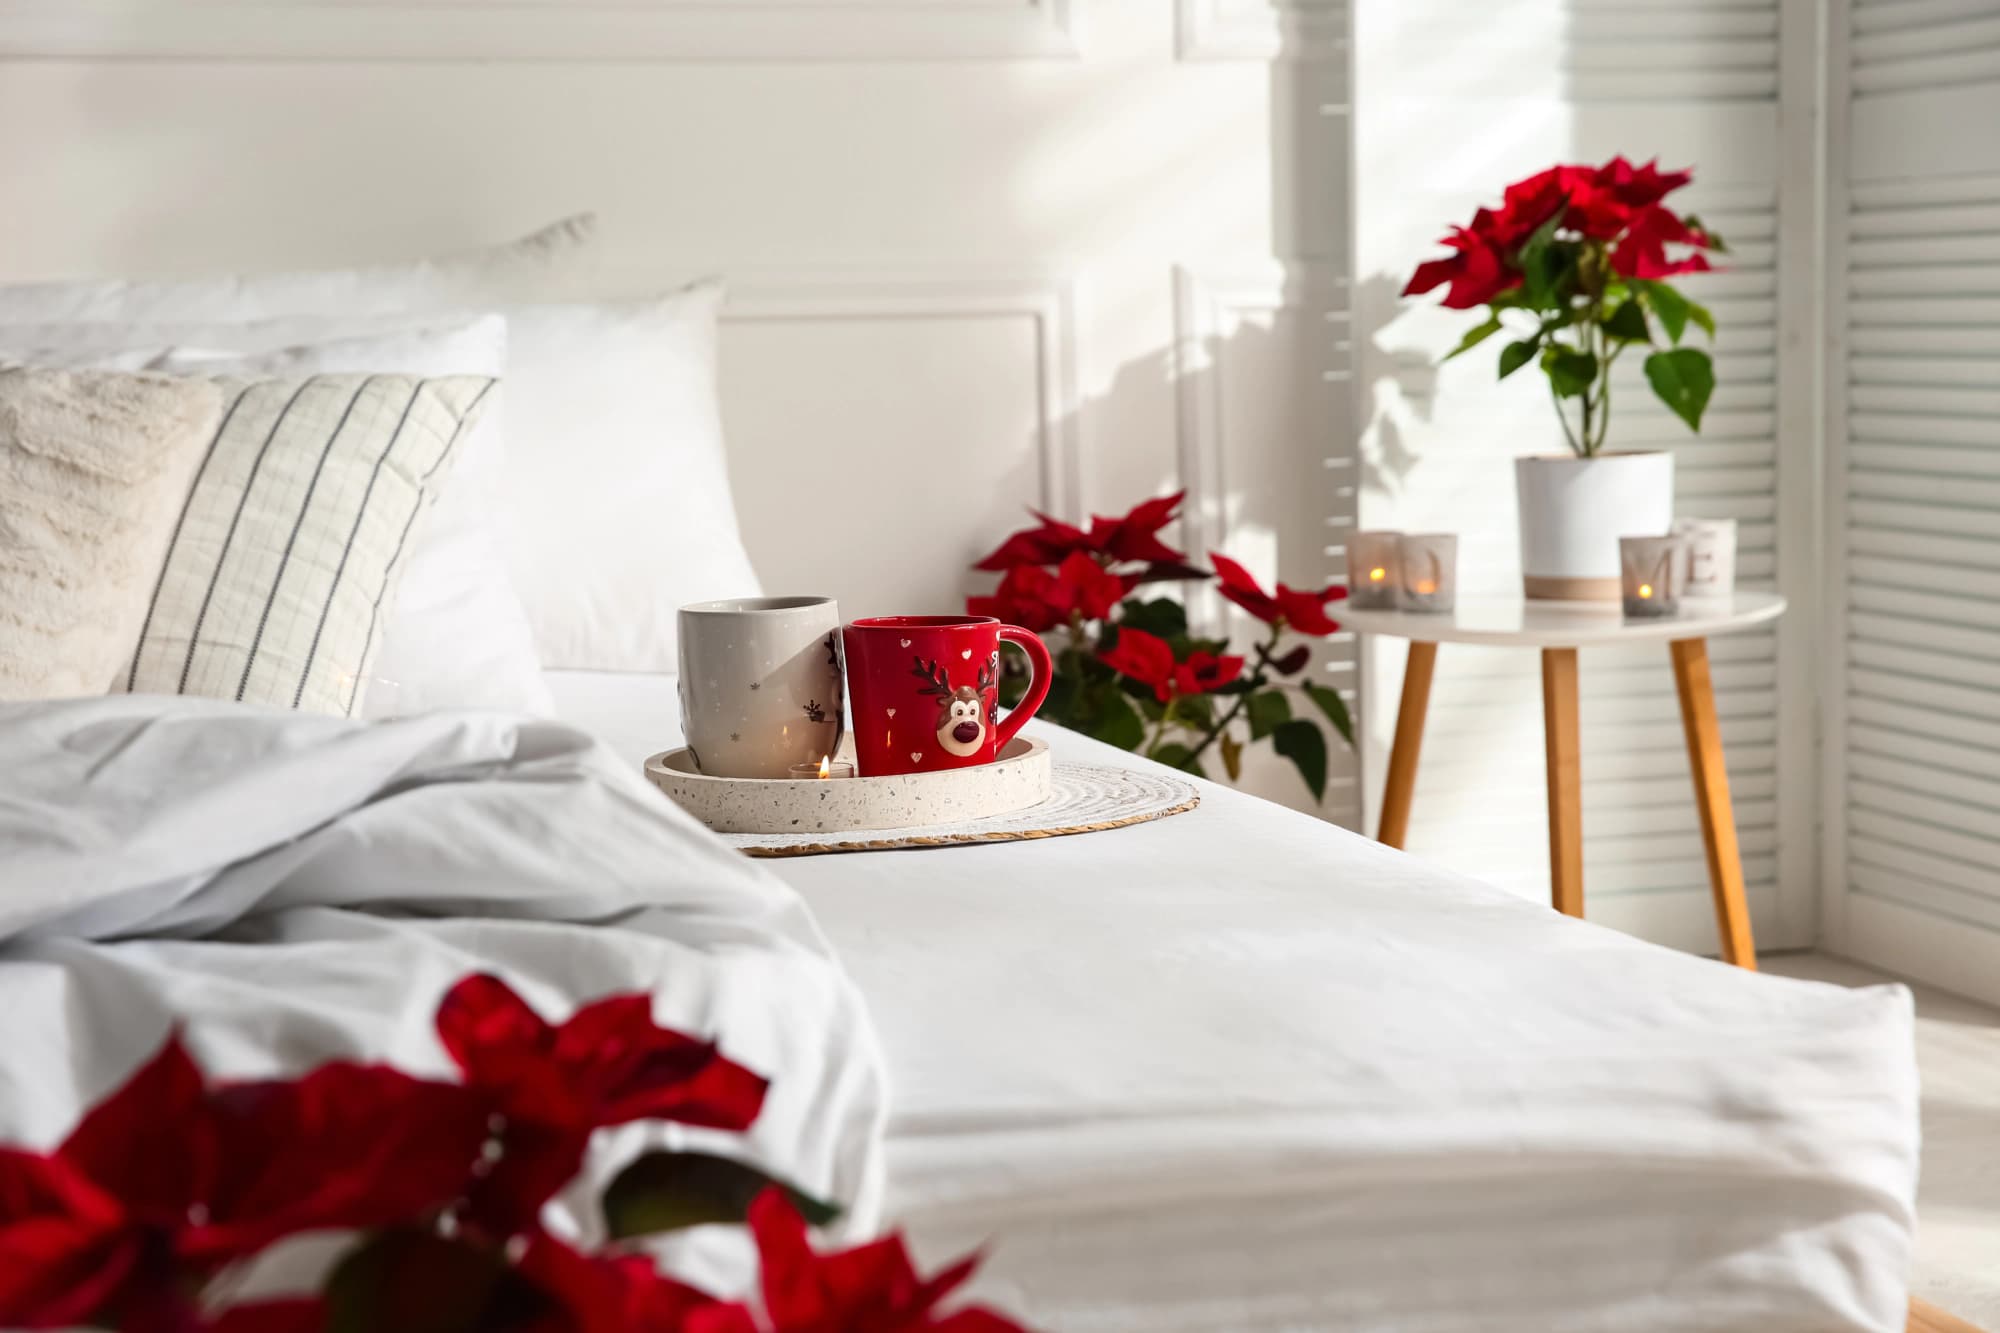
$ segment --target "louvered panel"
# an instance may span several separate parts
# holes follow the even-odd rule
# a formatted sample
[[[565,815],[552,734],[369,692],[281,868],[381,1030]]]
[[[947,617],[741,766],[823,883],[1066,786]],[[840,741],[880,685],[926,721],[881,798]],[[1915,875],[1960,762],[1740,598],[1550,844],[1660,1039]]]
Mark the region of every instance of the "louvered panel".
[[[2000,15],[1980,0],[1899,0],[1895,3],[1871,3],[1867,0],[1855,0],[1852,11],[1850,87],[1854,96],[1864,98],[1881,93],[1934,89],[2000,79]]]
[[[1879,731],[1929,737],[1964,745],[1988,747],[2000,754],[2000,721],[1985,721],[1967,716],[1963,711],[1940,706],[1939,702],[1901,702],[1874,697],[1864,690],[1859,690],[1849,699],[1849,720],[1851,725],[1873,727]]]
[[[1770,99],[1777,93],[1779,8],[1777,0],[1572,0],[1567,9],[1560,64],[1568,97],[1583,102]]]
[[[2000,721],[2000,693],[1977,685],[1967,686],[1921,677],[1889,667],[1860,664],[1847,675],[1851,699],[1875,699],[1922,708],[1934,708],[1977,721]]]

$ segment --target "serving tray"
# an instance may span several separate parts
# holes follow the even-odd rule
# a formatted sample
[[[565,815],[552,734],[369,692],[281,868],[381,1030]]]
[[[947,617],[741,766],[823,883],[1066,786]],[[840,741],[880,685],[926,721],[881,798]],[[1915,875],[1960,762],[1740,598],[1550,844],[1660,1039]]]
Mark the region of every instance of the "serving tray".
[[[707,776],[697,772],[692,754],[684,748],[664,752],[646,760],[645,773],[655,786],[715,832],[729,834],[793,835],[960,825],[1037,806],[1051,797],[1052,767],[1046,742],[1016,737],[992,765],[903,775],[836,779],[744,779]]]

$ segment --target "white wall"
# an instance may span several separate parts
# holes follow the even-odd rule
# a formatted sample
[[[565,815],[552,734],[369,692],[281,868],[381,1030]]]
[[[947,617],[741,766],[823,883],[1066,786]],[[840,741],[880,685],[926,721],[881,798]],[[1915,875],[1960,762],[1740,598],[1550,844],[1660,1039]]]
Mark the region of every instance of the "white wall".
[[[1824,650],[1830,669],[1826,793],[1827,930],[1830,942],[1857,957],[1993,1001],[2000,1001],[2000,375],[2000,23],[2000,4],[1992,0],[1858,0],[1834,4],[1830,319],[1827,500],[1834,576]]]
[[[820,1],[536,0],[514,5],[345,0],[7,0],[0,21],[0,277],[186,271],[387,257],[501,238],[580,208],[599,210],[624,291],[720,269],[737,284],[723,347],[733,466],[753,554],[772,587],[836,590],[851,613],[952,608],[975,583],[963,566],[1037,504],[1070,515],[1187,484],[1197,490],[1189,540],[1229,544],[1261,572],[1303,584],[1326,574],[1322,524],[1344,501],[1327,455],[1347,450],[1341,357],[1348,234],[1345,12],[1329,0],[1273,9],[1257,0]],[[1352,771],[1335,784],[1328,813],[1352,819]],[[1266,789],[1296,796],[1290,774],[1271,774]]]
[[[1811,628],[1819,576],[1813,562],[1813,97],[1817,58],[1812,0],[1723,0],[1654,5],[1623,0],[1494,0],[1471,11],[1458,0],[1401,0],[1358,10],[1356,322],[1363,418],[1361,518],[1368,527],[1458,531],[1465,595],[1519,593],[1511,459],[1563,447],[1541,376],[1527,372],[1500,386],[1485,348],[1440,368],[1435,362],[1469,326],[1468,317],[1396,295],[1417,261],[1436,253],[1435,239],[1512,181],[1558,161],[1601,161],[1616,153],[1697,170],[1684,200],[1733,245],[1727,272],[1689,283],[1721,323],[1717,391],[1699,437],[1689,437],[1633,373],[1616,383],[1612,447],[1673,447],[1677,457],[1677,512],[1739,520],[1741,583],[1787,590],[1796,609],[1781,630],[1717,639],[1711,646],[1752,914],[1760,946],[1809,943],[1815,923]],[[1718,946],[1667,655],[1655,650],[1585,652],[1582,693],[1586,902],[1590,918],[1706,953]],[[1453,646],[1442,648],[1408,844],[1412,851],[1546,902],[1548,888],[1542,725],[1537,654]],[[1370,775],[1381,774],[1403,665],[1401,644],[1371,648],[1366,664]]]

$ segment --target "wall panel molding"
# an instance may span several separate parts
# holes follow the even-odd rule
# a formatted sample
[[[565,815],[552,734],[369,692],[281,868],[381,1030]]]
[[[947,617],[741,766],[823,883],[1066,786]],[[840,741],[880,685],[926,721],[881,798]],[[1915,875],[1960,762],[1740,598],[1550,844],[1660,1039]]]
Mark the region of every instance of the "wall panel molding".
[[[1084,0],[930,0],[922,5],[883,0],[729,0],[720,4],[691,0],[515,0],[506,4],[397,0],[0,0],[0,56],[224,59],[817,62],[958,59],[1052,59],[1078,56],[1077,8]]]
[[[1284,418],[1308,428],[1299,448],[1325,469],[1324,484],[1310,474],[1295,475],[1294,509],[1301,525],[1321,521],[1335,544],[1353,524],[1357,500],[1355,438],[1349,426],[1352,413],[1336,403],[1323,412],[1313,400],[1324,394],[1344,398],[1351,391],[1350,288],[1341,265],[1325,261],[1272,261],[1224,266],[1176,266],[1173,276],[1175,338],[1172,365],[1176,398],[1177,473],[1188,494],[1179,535],[1184,548],[1195,553],[1234,548],[1237,535],[1229,499],[1243,484],[1232,479],[1230,462],[1279,445],[1271,440],[1244,440],[1231,433],[1227,403],[1230,343],[1247,321],[1289,315],[1301,320],[1298,372],[1287,381],[1293,400],[1281,408]],[[1360,828],[1359,757],[1335,740],[1331,750],[1327,796],[1318,813],[1346,827]],[[1322,643],[1314,667],[1357,708],[1357,648],[1354,634],[1341,632]],[[1208,587],[1189,590],[1189,607],[1196,620],[1221,627],[1227,609]],[[1295,584],[1322,578],[1319,566],[1285,563],[1279,573]],[[1331,432],[1312,431],[1309,426],[1323,421]],[[1338,564],[1338,545],[1325,551]]]
[[[1345,0],[1176,0],[1177,50],[1182,60],[1228,60],[1267,61],[1280,58],[1335,59],[1347,50],[1350,28]]]
[[[1049,513],[1083,513],[1087,502],[1082,485],[1082,385],[1077,283],[1066,275],[843,269],[782,271],[738,270],[732,274],[723,321],[816,322],[982,318],[1027,320],[1033,325],[1037,355],[1039,502]]]

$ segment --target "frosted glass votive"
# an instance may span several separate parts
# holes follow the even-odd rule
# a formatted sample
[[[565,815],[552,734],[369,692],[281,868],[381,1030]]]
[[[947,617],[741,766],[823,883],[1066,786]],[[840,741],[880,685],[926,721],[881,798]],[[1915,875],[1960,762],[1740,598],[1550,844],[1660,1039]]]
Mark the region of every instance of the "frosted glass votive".
[[[1620,538],[1622,609],[1627,618],[1656,618],[1671,615],[1677,611],[1686,579],[1686,540],[1678,536],[1628,536]]]
[[[1456,552],[1457,538],[1455,534],[1404,534],[1399,541],[1400,601],[1402,609],[1419,612],[1448,612],[1454,609],[1456,588]]]
[[[1737,524],[1735,519],[1682,518],[1675,521],[1673,533],[1685,539],[1688,546],[1688,575],[1683,595],[1692,598],[1728,597],[1733,593],[1736,557]]]
[[[1348,578],[1348,605],[1354,608],[1365,610],[1394,610],[1398,603],[1398,556],[1401,534],[1395,531],[1377,530],[1352,533],[1345,544]]]

